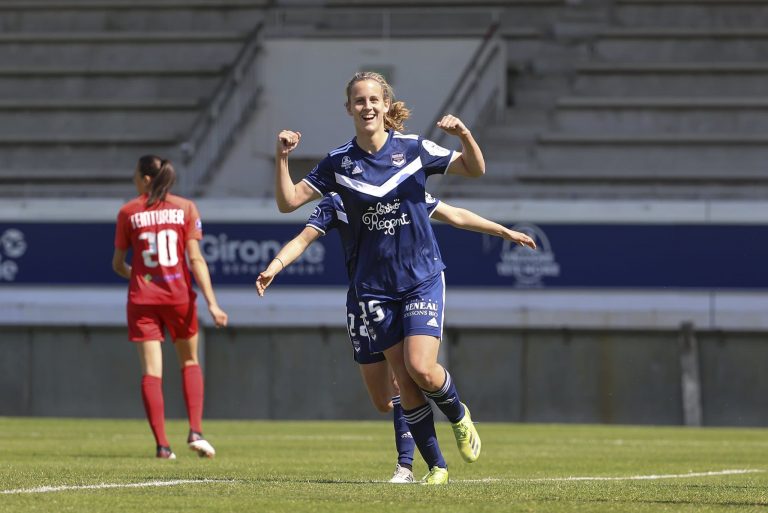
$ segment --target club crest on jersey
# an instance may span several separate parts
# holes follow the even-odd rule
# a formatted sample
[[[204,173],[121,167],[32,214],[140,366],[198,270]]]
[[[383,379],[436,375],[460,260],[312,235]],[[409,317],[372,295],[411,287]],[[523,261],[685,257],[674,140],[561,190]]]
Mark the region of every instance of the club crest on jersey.
[[[393,165],[397,167],[402,167],[405,163],[405,155],[402,153],[393,153],[391,156],[391,160]]]
[[[354,162],[352,161],[350,157],[345,155],[342,160],[341,163],[341,167],[346,171],[350,170],[348,169],[354,166]]]

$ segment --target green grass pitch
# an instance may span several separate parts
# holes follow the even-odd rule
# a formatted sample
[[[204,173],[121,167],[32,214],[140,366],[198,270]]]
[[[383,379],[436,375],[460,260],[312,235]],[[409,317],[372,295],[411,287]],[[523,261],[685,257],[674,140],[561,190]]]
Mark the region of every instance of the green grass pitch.
[[[448,424],[438,423],[438,432],[449,467],[451,484],[441,487],[386,484],[396,461],[390,422],[324,422],[206,421],[204,428],[218,452],[215,460],[202,460],[185,448],[186,423],[169,421],[168,434],[178,458],[175,462],[155,460],[152,436],[143,420],[42,419],[0,418],[0,511],[5,512],[258,512],[502,512],[506,511],[539,512],[603,511],[621,512],[719,512],[768,510],[768,429],[698,429],[645,427],[479,423],[484,450],[478,463],[469,465],[460,459]],[[417,456],[416,474],[419,478],[427,469]],[[45,487],[66,487],[47,492]]]

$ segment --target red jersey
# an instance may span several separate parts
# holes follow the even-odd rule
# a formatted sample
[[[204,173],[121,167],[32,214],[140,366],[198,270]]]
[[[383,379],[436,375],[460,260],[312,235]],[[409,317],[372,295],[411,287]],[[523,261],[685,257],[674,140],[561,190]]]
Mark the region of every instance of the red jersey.
[[[121,250],[133,249],[131,274],[128,296],[129,302],[135,304],[156,304],[173,305],[187,303],[194,300],[196,295],[191,285],[191,280],[186,258],[187,241],[191,239],[202,240],[202,226],[199,214],[194,202],[168,193],[164,201],[158,201],[150,207],[146,207],[147,195],[140,196],[127,203],[120,209],[117,220],[115,239],[115,247]]]

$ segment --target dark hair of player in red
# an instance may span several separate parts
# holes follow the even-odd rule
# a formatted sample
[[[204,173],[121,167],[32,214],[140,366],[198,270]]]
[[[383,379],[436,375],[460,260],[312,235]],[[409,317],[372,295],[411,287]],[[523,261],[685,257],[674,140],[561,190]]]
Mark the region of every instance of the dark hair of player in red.
[[[148,195],[147,206],[151,206],[156,202],[165,200],[166,196],[175,182],[176,175],[174,167],[169,160],[153,155],[143,155],[138,162],[137,171],[141,177],[147,176],[151,178],[148,188]]]

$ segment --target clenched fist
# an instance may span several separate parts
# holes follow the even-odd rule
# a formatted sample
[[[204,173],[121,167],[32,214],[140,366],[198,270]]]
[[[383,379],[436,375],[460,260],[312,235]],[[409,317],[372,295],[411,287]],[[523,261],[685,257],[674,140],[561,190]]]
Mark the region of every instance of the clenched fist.
[[[286,156],[296,148],[301,138],[301,133],[288,130],[283,130],[278,133],[276,151],[278,157]]]

